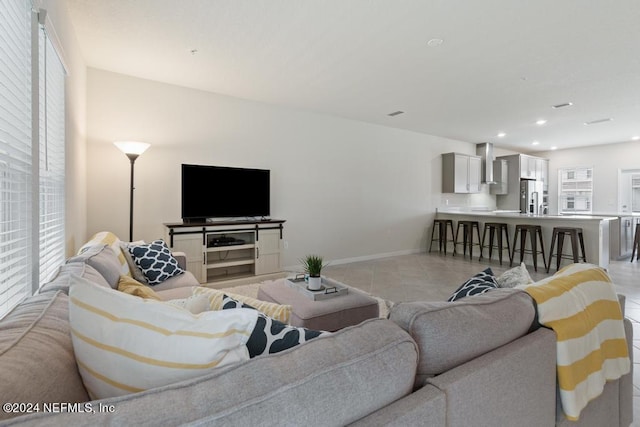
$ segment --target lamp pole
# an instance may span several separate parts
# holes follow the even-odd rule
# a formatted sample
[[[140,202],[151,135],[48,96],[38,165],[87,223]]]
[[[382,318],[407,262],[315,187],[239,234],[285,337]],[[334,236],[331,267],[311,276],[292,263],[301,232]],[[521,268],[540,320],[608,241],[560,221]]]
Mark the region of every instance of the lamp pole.
[[[129,236],[129,242],[133,241],[133,222],[134,200],[134,189],[135,191],[134,182],[134,167],[135,161],[139,156],[139,154],[131,153],[125,153],[130,160],[131,168],[130,191],[130,216],[129,221],[130,219]]]
[[[150,146],[148,143],[133,141],[118,141],[113,143],[129,158],[131,167],[130,188],[130,194],[129,237],[129,241],[133,241],[133,222],[134,200],[134,165],[137,158]]]

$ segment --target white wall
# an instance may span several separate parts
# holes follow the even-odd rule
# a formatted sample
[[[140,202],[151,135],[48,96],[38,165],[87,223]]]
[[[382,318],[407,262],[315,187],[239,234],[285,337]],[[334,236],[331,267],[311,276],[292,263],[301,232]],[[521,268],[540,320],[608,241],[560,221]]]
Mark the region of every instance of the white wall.
[[[537,154],[541,157],[549,158],[549,191],[550,213],[557,214],[558,204],[558,170],[563,168],[584,166],[593,168],[593,213],[613,213],[618,211],[618,176],[620,169],[640,169],[640,142],[624,142],[626,143],[610,144],[563,150],[551,151]]]
[[[134,239],[152,240],[164,235],[163,222],[180,222],[180,164],[187,163],[271,169],[272,217],[286,219],[284,240],[289,242],[283,265],[296,265],[299,258],[308,253],[317,253],[332,261],[425,250],[427,228],[444,197],[441,193],[441,153],[451,151],[475,154],[475,145],[467,143],[319,114],[283,108],[136,78],[89,68],[87,77],[88,109],[88,233],[109,229],[125,240],[128,236],[129,161],[111,142],[122,139],[142,140],[153,144],[136,162]],[[214,192],[216,183],[202,183],[203,198]],[[473,196],[456,196],[456,203],[475,204]]]
[[[76,252],[78,248],[87,238],[87,228],[86,172],[86,66],[78,45],[65,2],[53,0],[37,0],[36,6],[47,10],[47,16],[55,28],[55,32],[63,50],[62,54],[67,67],[68,75],[65,83],[66,115],[66,201],[65,205],[66,215],[66,253],[68,257]]]

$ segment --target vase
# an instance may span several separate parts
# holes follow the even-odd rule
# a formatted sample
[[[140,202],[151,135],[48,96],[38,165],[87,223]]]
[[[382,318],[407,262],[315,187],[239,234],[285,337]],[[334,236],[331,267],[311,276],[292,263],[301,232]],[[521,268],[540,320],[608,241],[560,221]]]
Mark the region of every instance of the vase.
[[[310,276],[308,280],[308,288],[311,290],[321,290],[322,286],[321,282],[321,278],[320,276],[316,277]]]

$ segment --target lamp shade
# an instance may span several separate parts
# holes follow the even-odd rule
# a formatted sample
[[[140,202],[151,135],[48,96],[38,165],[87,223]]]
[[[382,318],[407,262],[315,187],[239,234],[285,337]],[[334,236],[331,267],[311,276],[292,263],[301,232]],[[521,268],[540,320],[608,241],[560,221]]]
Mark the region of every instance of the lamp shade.
[[[128,155],[131,154],[137,155],[141,155],[150,145],[150,144],[144,142],[134,141],[117,141],[113,143],[124,153]]]

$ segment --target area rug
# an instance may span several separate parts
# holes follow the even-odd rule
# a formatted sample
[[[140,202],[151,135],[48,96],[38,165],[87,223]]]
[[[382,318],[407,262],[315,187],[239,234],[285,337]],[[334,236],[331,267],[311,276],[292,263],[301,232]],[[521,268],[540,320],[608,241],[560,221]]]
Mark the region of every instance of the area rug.
[[[256,284],[239,285],[234,287],[230,287],[219,289],[222,291],[226,291],[250,297],[257,299],[260,283],[254,283]],[[379,307],[379,317],[383,318],[387,318],[389,313],[389,309],[392,307],[393,303],[392,301],[388,301],[360,290],[359,291],[377,300]]]

